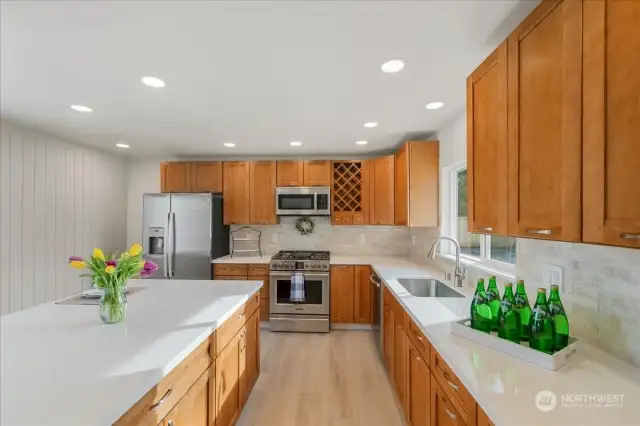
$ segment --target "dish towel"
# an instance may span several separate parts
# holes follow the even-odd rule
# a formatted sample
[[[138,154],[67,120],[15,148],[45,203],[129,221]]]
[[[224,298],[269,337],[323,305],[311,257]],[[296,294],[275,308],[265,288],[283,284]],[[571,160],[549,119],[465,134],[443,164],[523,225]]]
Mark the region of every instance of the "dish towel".
[[[291,275],[291,282],[290,301],[293,303],[301,303],[305,301],[305,285],[304,273],[300,271],[294,271]]]

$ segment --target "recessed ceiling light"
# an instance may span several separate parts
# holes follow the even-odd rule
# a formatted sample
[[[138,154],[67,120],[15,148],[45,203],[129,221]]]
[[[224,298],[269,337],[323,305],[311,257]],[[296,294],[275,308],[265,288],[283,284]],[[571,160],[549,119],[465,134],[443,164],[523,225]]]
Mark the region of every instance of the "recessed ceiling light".
[[[430,110],[436,110],[441,108],[445,105],[444,104],[443,102],[430,102],[432,103],[428,103],[425,107]]]
[[[88,113],[93,112],[93,109],[89,107],[82,105],[77,104],[70,105],[70,107],[74,110],[78,112]]]
[[[297,141],[290,142],[290,145],[293,146],[301,146],[302,144],[302,142],[298,141]]]
[[[131,147],[127,144],[123,143],[118,143],[117,142],[116,147],[123,148],[129,148]]]
[[[366,122],[365,124],[364,122],[364,127],[369,128],[374,128],[378,126],[378,123],[376,122]]]
[[[362,141],[357,141],[356,144],[361,145],[365,145],[369,142],[365,140],[360,140]]]
[[[235,147],[236,145],[235,143],[227,142],[223,143],[224,146],[230,148]]]
[[[405,64],[402,60],[398,59],[394,59],[386,62],[382,64],[381,69],[383,72],[388,73],[395,73],[403,69]]]
[[[159,78],[150,76],[145,76],[147,77],[142,77],[141,80],[145,85],[155,88],[162,88],[166,86],[165,82]]]

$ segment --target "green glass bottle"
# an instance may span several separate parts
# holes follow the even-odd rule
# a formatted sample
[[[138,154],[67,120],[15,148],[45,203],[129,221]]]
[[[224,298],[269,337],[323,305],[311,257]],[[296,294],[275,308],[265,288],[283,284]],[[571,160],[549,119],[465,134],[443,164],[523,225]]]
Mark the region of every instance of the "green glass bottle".
[[[531,315],[530,322],[531,335],[529,341],[530,347],[543,352],[551,354],[554,352],[554,346],[555,338],[554,325],[547,302],[546,295],[546,290],[543,288],[539,288],[536,301]]]
[[[499,318],[499,324],[498,333],[499,337],[509,340],[516,343],[520,342],[521,323],[519,314],[515,309],[514,298],[512,286],[512,283],[506,283],[505,286],[504,296],[501,302],[498,318]]]
[[[531,308],[528,299],[523,280],[517,280],[517,286],[516,293],[514,299],[515,309],[518,313],[520,317],[521,325],[520,338],[523,342],[529,340],[530,334],[530,330],[529,325],[531,314]]]
[[[487,296],[487,300],[490,308],[492,317],[491,320],[491,331],[498,331],[499,323],[499,315],[501,300],[498,289],[496,283],[496,276],[489,276],[489,284],[486,292]]]
[[[552,285],[548,302],[549,308],[554,324],[555,335],[554,348],[556,351],[562,349],[568,345],[569,333],[569,323],[562,303],[559,294],[559,289],[557,285]]]
[[[471,323],[471,328],[484,332],[489,333],[491,329],[491,310],[487,302],[487,298],[484,286],[484,279],[480,278],[479,277],[476,290],[472,300],[470,311]]]

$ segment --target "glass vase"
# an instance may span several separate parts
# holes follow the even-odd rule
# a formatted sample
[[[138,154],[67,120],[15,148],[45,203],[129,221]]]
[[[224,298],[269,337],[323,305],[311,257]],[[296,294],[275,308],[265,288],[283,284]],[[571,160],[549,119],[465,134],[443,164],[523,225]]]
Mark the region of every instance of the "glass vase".
[[[127,299],[124,290],[120,291],[113,291],[105,290],[100,300],[99,310],[102,321],[107,324],[112,324],[122,322],[126,316],[127,304]]]

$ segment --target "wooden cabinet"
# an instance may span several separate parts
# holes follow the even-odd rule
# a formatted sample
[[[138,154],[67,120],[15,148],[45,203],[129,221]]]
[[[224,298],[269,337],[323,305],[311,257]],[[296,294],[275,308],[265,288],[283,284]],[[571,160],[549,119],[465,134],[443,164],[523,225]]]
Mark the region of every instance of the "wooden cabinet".
[[[209,407],[214,398],[211,393],[214,389],[213,382],[215,379],[214,368],[213,366],[204,372],[183,397],[169,413],[164,420],[163,426],[209,426],[213,424],[214,420],[214,411]]]
[[[362,324],[372,324],[372,318],[371,281],[370,283],[371,270],[370,266],[358,265],[355,269],[354,296],[354,322]]]
[[[303,175],[304,186],[331,186],[331,160],[304,160]]]
[[[223,182],[224,224],[248,224],[250,221],[250,162],[223,162]]]
[[[457,417],[461,419],[466,425],[472,425],[476,418],[477,405],[474,399],[448,365],[444,361],[437,351],[432,348],[431,353],[430,366],[433,377],[439,382],[441,389],[447,396],[450,401],[455,407],[458,414]]]
[[[640,145],[638,137],[640,118],[640,80],[638,47],[640,43],[640,1],[584,1],[583,44],[583,138],[583,238],[585,242],[640,248]]]
[[[451,401],[436,380],[432,378],[430,383],[431,387],[431,404],[430,408],[431,412],[431,426],[464,426],[465,424],[455,407]],[[472,424],[466,426],[473,426]]]
[[[517,28],[508,38],[508,147],[509,165],[508,212],[509,220],[509,235],[569,241],[581,241],[581,159],[582,63],[582,2],[569,0],[559,1],[543,1]]]
[[[394,344],[395,322],[394,313],[390,305],[387,301],[383,301],[383,316],[382,320],[383,334],[383,357],[390,375],[392,378],[394,374],[394,356],[395,348]]]
[[[409,358],[408,339],[407,335],[403,327],[403,318],[396,315],[394,315],[395,330],[394,331],[394,371],[393,375],[397,393],[401,405],[405,413],[407,413],[409,388],[408,379]]]
[[[247,401],[252,390],[258,378],[260,369],[260,355],[259,351],[260,331],[260,312],[256,311],[247,321],[246,328],[244,354],[244,370],[246,379],[241,396],[243,404]]]
[[[190,188],[189,163],[185,162],[165,162],[161,164],[161,192],[189,192]]]
[[[495,426],[493,422],[492,422],[484,411],[479,407],[478,406],[477,419],[477,426]]]
[[[223,191],[223,170],[222,162],[216,161],[212,162],[193,162],[189,163],[190,184],[189,192],[206,192],[219,193]]]
[[[277,161],[277,186],[304,186],[304,161],[299,161],[284,160],[280,161]]]
[[[395,157],[391,155],[385,157],[377,158],[370,161],[370,170],[369,175],[371,180],[370,189],[370,208],[369,212],[370,224],[375,225],[394,225],[394,208],[395,200],[394,196],[395,184]]]
[[[508,194],[507,109],[507,44],[505,40],[467,79],[467,191],[468,231],[474,233],[506,235],[508,231],[508,211],[507,198]]]
[[[409,383],[409,393],[408,406],[406,410],[406,415],[411,426],[430,426],[430,386],[431,376],[427,365],[427,361],[411,342],[409,344],[409,367],[408,371]]]
[[[354,323],[354,266],[344,265],[331,265],[330,314],[330,321],[334,323]]]
[[[414,141],[405,143],[395,155],[395,184],[394,221],[395,225],[419,227],[434,227],[439,225],[439,141]]]
[[[241,405],[239,376],[240,370],[240,342],[241,336],[239,332],[219,354],[216,360],[215,368],[216,406],[216,426],[230,426],[236,421],[240,413]]]
[[[369,174],[370,166],[370,161],[348,160],[332,161],[331,204],[332,211],[331,215],[332,225],[364,225],[369,223],[370,195],[370,178]]]
[[[252,161],[249,167],[249,199],[249,223],[262,225],[277,224],[275,200],[276,176],[276,162],[270,161]]]

